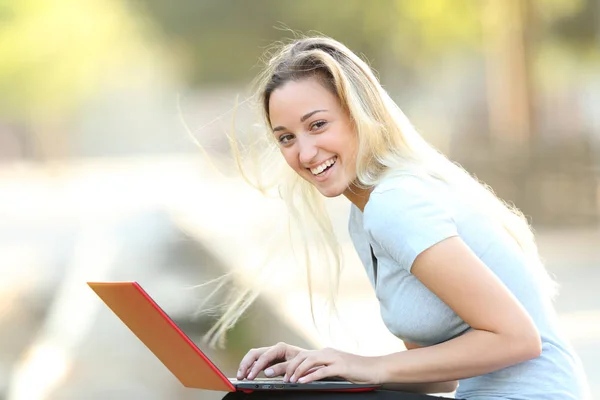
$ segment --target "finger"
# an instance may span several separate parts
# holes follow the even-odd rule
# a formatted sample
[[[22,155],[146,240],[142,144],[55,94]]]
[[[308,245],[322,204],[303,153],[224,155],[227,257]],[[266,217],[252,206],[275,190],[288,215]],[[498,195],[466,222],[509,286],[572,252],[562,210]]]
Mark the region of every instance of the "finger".
[[[306,375],[307,373],[307,375],[315,371],[320,368],[322,368],[325,366],[319,366],[311,368],[307,371]]]
[[[331,377],[337,375],[333,372],[333,368],[328,366],[323,367],[309,370],[307,374],[298,379],[298,383],[307,383]]]
[[[301,353],[292,359],[288,361],[288,365],[285,372],[283,380],[285,381],[283,382],[289,382],[291,377],[293,376],[295,372],[298,365],[305,359],[306,355],[302,353]]]
[[[309,369],[306,373],[306,375],[307,375],[319,369],[325,367],[323,366],[315,366],[317,367],[313,367]],[[299,376],[296,372],[295,375],[296,377]]]
[[[260,372],[264,370],[269,366],[284,358],[285,354],[285,347],[277,345],[270,348],[261,354],[256,361],[250,370],[247,376],[250,380],[254,379]]]
[[[255,364],[255,360],[254,362],[244,370],[241,369],[241,367],[238,371],[237,376],[236,376],[238,380],[247,379],[250,373],[250,372]]]
[[[292,359],[288,361],[288,366],[287,366],[283,380],[286,382],[291,381],[291,377],[295,374],[296,370],[301,363],[305,360],[308,355],[308,353],[306,352],[302,352]]]
[[[282,363],[278,363],[271,365],[266,369],[264,371],[265,376],[270,377],[275,377],[282,376],[285,374],[287,366],[288,366],[288,362],[280,362]]]
[[[261,348],[257,349],[252,349],[245,355],[240,363],[239,368],[237,374],[237,379],[243,379],[247,376],[249,371],[260,356],[263,353],[268,349],[266,348]]]
[[[316,367],[325,367],[323,366],[327,364],[318,358],[314,354],[304,359],[299,365],[298,365],[290,378],[290,382],[294,383],[300,378],[308,374],[310,370]],[[323,369],[319,368],[317,369]]]

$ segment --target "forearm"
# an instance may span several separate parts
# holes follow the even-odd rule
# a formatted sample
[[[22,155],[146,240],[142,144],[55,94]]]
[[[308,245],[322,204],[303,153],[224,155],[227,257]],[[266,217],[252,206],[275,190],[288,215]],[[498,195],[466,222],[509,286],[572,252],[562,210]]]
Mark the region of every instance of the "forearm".
[[[537,357],[541,351],[535,340],[524,338],[512,338],[487,331],[473,330],[452,340],[433,346],[415,349],[378,357],[377,361],[380,377],[380,382],[408,383],[447,382],[482,375]]]

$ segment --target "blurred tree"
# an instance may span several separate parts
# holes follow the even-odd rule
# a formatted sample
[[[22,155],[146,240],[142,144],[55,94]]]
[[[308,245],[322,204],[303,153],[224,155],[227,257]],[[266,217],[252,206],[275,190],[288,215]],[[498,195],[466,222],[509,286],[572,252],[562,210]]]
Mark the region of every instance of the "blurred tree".
[[[357,0],[330,1],[308,0],[302,2],[258,0],[250,2],[237,0],[209,1],[181,0],[176,5],[158,0],[129,0],[135,7],[157,21],[187,66],[190,82],[199,85],[217,85],[225,83],[246,82],[256,74],[257,57],[272,43],[283,38],[293,38],[293,33],[288,28],[301,33],[319,32],[341,40],[358,53],[366,54],[376,69],[380,66],[394,64],[398,70],[415,70],[425,60],[429,60],[441,51],[450,50],[454,45],[477,44],[478,16],[476,3],[468,0],[433,0],[425,2],[394,0],[383,0],[373,3]]]
[[[546,75],[544,70],[553,69],[556,65],[543,55],[547,48],[555,48],[561,44],[572,43],[571,37],[560,28],[562,21],[586,18],[582,16],[590,10],[591,1],[579,0],[485,0],[481,11],[483,52],[486,63],[488,119],[490,135],[496,146],[504,144],[513,150],[515,146],[527,152],[539,133],[536,120],[540,77]],[[570,50],[587,48],[597,40],[587,27],[578,32],[583,42],[571,45]],[[552,82],[550,78],[543,82]]]
[[[575,126],[569,128],[572,132],[569,146],[554,146],[549,148],[539,126],[541,99],[556,84],[560,62],[566,59],[590,60],[598,56],[597,39],[586,23],[572,35],[572,25],[563,21],[590,21],[585,15],[591,11],[593,1],[541,0],[487,0],[482,8],[483,46],[486,64],[486,86],[489,132],[488,151],[482,165],[469,166],[484,180],[492,185],[502,197],[515,203],[538,223],[574,221],[593,224],[597,218],[597,191],[594,183],[596,178],[590,165],[592,158],[579,149],[587,143],[586,132],[578,132]],[[548,194],[546,182],[557,184],[560,176],[569,176],[573,186],[567,191],[555,195],[563,205],[562,209],[548,212]],[[578,78],[572,69],[567,69],[572,87]],[[577,196],[570,195],[575,191],[579,192]]]
[[[156,0],[99,0],[82,2],[75,0],[23,1],[0,0],[0,98],[0,115],[30,113],[56,115],[57,110],[76,106],[82,98],[102,84],[102,76],[108,75],[123,63],[141,52],[140,36],[151,35],[155,23],[165,34],[171,57],[183,64],[191,83],[207,85],[246,81],[256,74],[257,57],[274,41],[293,34],[282,30],[285,25],[300,32],[318,31],[342,40],[359,53],[366,54],[374,66],[415,73],[445,54],[458,48],[475,48],[481,45],[481,6],[493,0],[475,2],[468,0],[430,0],[426,2],[405,0],[383,0],[373,3],[356,0],[307,0],[303,2],[256,0],[251,2],[236,0],[209,1],[205,0],[181,0],[175,3]],[[537,13],[553,37],[576,39],[576,43],[594,43],[593,28],[599,14],[592,12],[595,0],[535,0]],[[507,26],[501,22],[493,30]],[[154,34],[154,43],[160,42]]]
[[[66,145],[63,124],[67,115],[82,104],[83,100],[103,84],[105,76],[110,76],[132,57],[139,56],[141,51],[146,51],[139,44],[139,27],[120,2],[108,0],[85,1],[71,0],[53,0],[49,1],[29,0],[0,0],[0,119],[4,121],[27,121],[35,137],[37,157],[48,158],[65,155]]]
[[[187,65],[188,77],[192,84],[201,85],[246,82],[255,75],[257,58],[267,46],[283,37],[292,38],[292,33],[280,29],[285,26],[302,33],[319,32],[343,41],[356,52],[366,54],[376,69],[384,65],[395,65],[396,70],[417,73],[423,66],[434,62],[449,52],[459,49],[481,49],[481,15],[492,0],[473,1],[469,0],[381,0],[375,3],[358,0],[332,0],[324,2],[318,0],[284,1],[255,0],[251,2],[236,0],[209,1],[205,0],[181,0],[176,3],[153,0],[127,0],[137,9],[157,22],[171,42],[175,55]],[[568,19],[587,18],[583,14],[597,2],[593,0],[531,0],[545,29],[552,34],[548,40],[570,35],[569,29],[554,26]],[[594,39],[588,28],[582,28],[578,36],[587,37],[590,44]]]

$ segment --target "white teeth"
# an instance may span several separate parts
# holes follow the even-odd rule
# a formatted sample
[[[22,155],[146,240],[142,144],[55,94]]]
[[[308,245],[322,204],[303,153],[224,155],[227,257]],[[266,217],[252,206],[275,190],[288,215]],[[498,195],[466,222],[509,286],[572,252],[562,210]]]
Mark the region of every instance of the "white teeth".
[[[336,162],[337,157],[335,157],[333,158],[328,160],[323,163],[317,167],[315,168],[310,169],[313,174],[313,175],[317,175],[324,171],[326,168],[332,165]]]

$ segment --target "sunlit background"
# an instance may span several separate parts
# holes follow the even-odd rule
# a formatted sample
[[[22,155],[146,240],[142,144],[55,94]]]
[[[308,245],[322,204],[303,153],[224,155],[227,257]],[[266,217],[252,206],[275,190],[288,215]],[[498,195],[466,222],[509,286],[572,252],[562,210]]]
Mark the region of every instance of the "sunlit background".
[[[195,0],[0,0],[0,353],[0,400],[62,399],[218,399],[223,393],[185,389],[84,284],[90,280],[138,280],[198,344],[215,317],[198,308],[212,287],[194,287],[232,271],[244,282],[266,289],[230,336],[225,350],[208,350],[225,373],[232,374],[247,349],[282,341],[308,347],[330,345],[364,354],[381,354],[402,349],[402,344],[388,333],[381,322],[376,301],[346,234],[347,202],[341,198],[328,202],[344,251],[346,263],[340,300],[340,321],[328,326],[325,308],[316,307],[317,330],[310,317],[304,273],[286,241],[288,217],[284,205],[253,190],[234,170],[226,136],[234,125],[240,134],[254,131],[255,113],[243,102],[263,51],[274,41],[293,37],[292,31],[318,31],[338,39],[368,59],[388,91],[429,141],[523,210],[536,229],[541,254],[562,288],[556,304],[564,328],[582,359],[596,398],[600,398],[600,226],[600,0],[341,0],[337,1]],[[261,265],[276,265],[277,276],[260,275]]]

